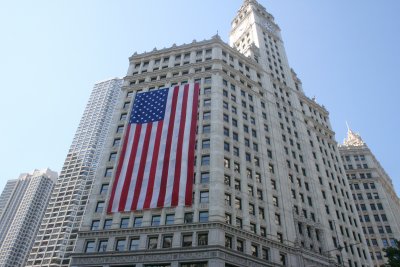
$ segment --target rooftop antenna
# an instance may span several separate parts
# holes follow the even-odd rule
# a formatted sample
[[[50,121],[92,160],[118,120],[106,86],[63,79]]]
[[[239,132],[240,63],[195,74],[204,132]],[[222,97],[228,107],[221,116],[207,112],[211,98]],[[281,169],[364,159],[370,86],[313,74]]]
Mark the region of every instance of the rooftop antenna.
[[[347,121],[346,120],[346,124],[348,132],[350,132],[351,131],[349,125]]]

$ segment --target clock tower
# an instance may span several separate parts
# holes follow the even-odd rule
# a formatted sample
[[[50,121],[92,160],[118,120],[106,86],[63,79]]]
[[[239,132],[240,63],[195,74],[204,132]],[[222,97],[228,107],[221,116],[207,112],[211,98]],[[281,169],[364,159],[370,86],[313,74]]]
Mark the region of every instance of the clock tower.
[[[230,41],[230,45],[235,48],[241,53],[256,60],[265,72],[267,72],[272,80],[275,80],[285,86],[302,91],[295,75],[289,65],[283,43],[279,26],[275,23],[274,18],[266,9],[255,0],[244,0],[243,4],[237,13],[231,24]]]

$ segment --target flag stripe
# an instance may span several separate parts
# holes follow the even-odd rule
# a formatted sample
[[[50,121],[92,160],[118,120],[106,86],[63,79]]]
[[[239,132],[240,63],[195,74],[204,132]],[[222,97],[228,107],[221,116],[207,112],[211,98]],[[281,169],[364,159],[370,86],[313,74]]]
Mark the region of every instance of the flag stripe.
[[[131,126],[127,127],[127,132],[125,133],[125,137],[123,145],[121,152],[121,158],[118,164],[117,170],[115,176],[116,177],[114,183],[118,184],[121,180],[119,179],[120,177],[122,166],[124,162],[127,145],[129,138]],[[110,201],[107,212],[111,212],[113,205],[115,193],[117,189],[117,186],[114,186],[112,189],[110,199]]]
[[[185,204],[186,189],[187,181],[187,169],[189,168],[188,163],[188,153],[185,153],[188,151],[189,147],[190,135],[192,115],[193,102],[189,100],[193,99],[193,90],[194,92],[193,84],[190,84],[189,87],[188,91],[187,104],[187,108],[185,124],[185,131],[183,139],[182,158],[181,163],[182,161],[180,173],[181,171],[181,177],[183,177],[186,179],[180,179],[178,195],[179,200],[178,202],[178,206],[184,206]]]
[[[124,211],[128,211],[131,209],[131,205],[133,200],[133,196],[135,188],[136,183],[138,178],[138,173],[140,165],[140,161],[143,150],[144,137],[146,133],[147,128],[145,124],[139,124],[141,125],[140,132],[138,128],[138,132],[139,134],[138,139],[138,143],[132,168],[133,170],[131,174],[130,175],[130,183],[128,184],[128,188],[127,192],[128,192],[125,204]]]
[[[182,153],[184,138],[186,118],[186,115],[187,101],[189,85],[187,84],[184,88],[183,92],[182,101],[182,105],[180,121],[179,126],[180,124],[177,142],[176,155],[175,160],[176,158],[175,164],[174,177],[172,177],[173,183],[173,189],[172,194],[171,205],[172,207],[177,206],[178,202],[179,193],[179,189],[181,173],[181,167]]]
[[[125,135],[125,140],[127,140],[127,147],[126,152],[122,161],[120,160],[122,163],[121,175],[121,179],[118,180],[118,184],[116,184],[116,188],[115,197],[117,197],[117,201],[113,201],[113,210],[118,210],[119,208],[119,202],[124,183],[124,181],[129,160],[132,149],[133,142],[133,138],[135,134],[136,126],[131,124],[128,128],[129,134]]]
[[[167,138],[170,121],[171,116],[171,112],[173,100],[173,88],[170,88],[169,91],[166,107],[166,111],[165,113],[163,129],[161,138],[161,142],[160,147],[159,156],[157,160],[157,166],[156,170],[155,183],[153,191],[153,195],[151,201],[150,207],[157,207],[160,190],[161,186],[161,182],[163,170],[164,156],[167,144]]]
[[[162,133],[163,123],[161,120],[158,124],[155,140],[154,150],[152,155],[151,166],[149,175],[149,179],[146,196],[143,208],[146,209],[150,207],[151,199],[153,195],[153,191],[156,173],[157,167],[157,157],[158,159],[161,137]]]
[[[137,205],[136,210],[140,210],[143,209],[144,202],[146,197],[147,190],[149,182],[150,173],[151,169],[151,164],[153,156],[154,150],[154,145],[156,141],[157,127],[158,129],[159,122],[154,122],[151,131],[150,139],[149,143],[150,143],[148,150],[146,160],[145,158],[146,164],[144,169],[143,180],[142,185],[139,194],[139,196]]]
[[[199,95],[199,85],[197,82],[194,86],[192,110],[192,115],[190,135],[188,154],[188,160],[187,181],[186,192],[185,203],[187,206],[192,204],[192,195],[193,179],[194,171],[195,147],[196,135],[195,130],[196,132],[197,118],[198,101]]]
[[[170,122],[173,122],[169,124],[167,137],[166,141],[166,147],[164,155],[163,168],[161,179],[161,183],[160,190],[158,198],[157,207],[163,207],[165,198],[168,175],[169,167],[170,156],[172,141],[174,126],[175,117],[177,100],[179,91],[178,90],[179,87],[175,87],[172,94],[173,94],[172,105],[171,109]]]
[[[131,207],[131,210],[136,210],[137,208],[137,204],[139,199],[140,191],[142,187],[144,172],[145,167],[146,163],[147,154],[149,146],[152,129],[153,124],[152,123],[148,123],[146,129],[146,131],[143,142],[144,142],[140,161],[139,166],[137,178]]]
[[[123,185],[120,199],[118,207],[118,211],[124,211],[124,207],[128,196],[128,191],[129,185],[131,181],[131,177],[133,169],[133,163],[134,165],[137,150],[139,139],[140,134],[142,125],[141,124],[137,124],[135,128],[135,132],[133,140],[132,149],[132,150],[129,156],[129,162],[128,160],[127,170],[126,174],[124,178],[125,178]]]
[[[166,192],[164,202],[164,206],[171,206],[172,196],[174,184],[174,178],[176,163],[177,159],[176,159],[178,151],[178,145],[179,129],[181,124],[182,102],[183,98],[182,98],[184,90],[178,90],[178,98],[175,115],[173,135],[172,136],[172,142],[171,146],[170,159],[168,169],[168,177],[167,181]]]

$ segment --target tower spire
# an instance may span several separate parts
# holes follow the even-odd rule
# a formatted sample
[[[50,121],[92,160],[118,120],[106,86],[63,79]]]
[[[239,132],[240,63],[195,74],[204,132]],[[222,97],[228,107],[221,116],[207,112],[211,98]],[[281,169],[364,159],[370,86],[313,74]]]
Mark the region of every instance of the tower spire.
[[[349,126],[348,122],[346,120],[347,132],[347,136],[344,140],[343,142],[343,146],[364,146],[365,144],[361,137],[358,133],[353,132]]]

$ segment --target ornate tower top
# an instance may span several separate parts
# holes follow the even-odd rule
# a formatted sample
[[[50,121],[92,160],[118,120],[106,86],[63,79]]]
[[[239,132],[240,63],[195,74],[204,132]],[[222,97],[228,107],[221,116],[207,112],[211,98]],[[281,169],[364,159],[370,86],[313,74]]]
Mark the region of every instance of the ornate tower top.
[[[348,130],[347,135],[348,136],[344,139],[343,146],[364,146],[366,145],[359,134],[352,131],[347,125]]]

